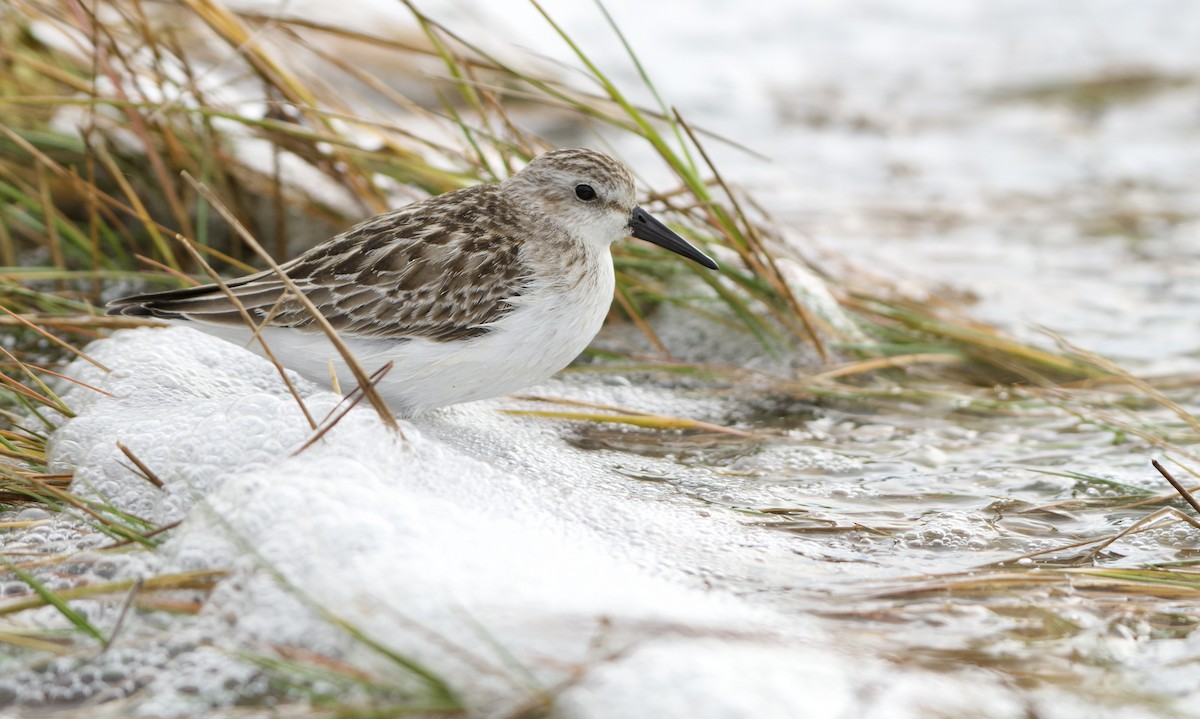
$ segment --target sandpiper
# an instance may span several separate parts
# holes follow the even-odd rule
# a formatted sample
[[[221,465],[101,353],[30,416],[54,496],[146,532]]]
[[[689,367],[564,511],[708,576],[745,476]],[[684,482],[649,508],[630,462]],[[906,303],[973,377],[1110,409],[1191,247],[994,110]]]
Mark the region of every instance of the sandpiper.
[[[713,270],[717,264],[636,204],[633,178],[625,165],[602,153],[586,149],[564,149],[544,153],[504,182],[451,191],[369,219],[280,266],[328,320],[368,373],[392,361],[393,367],[377,385],[395,412],[410,417],[437,407],[507,394],[545,380],[573,360],[598,333],[613,298],[614,274],[610,245],[628,235],[662,246]],[[226,282],[257,326],[250,327],[238,306],[216,285],[136,295],[110,302],[108,313],[159,318],[255,348],[257,330],[283,365],[310,379],[329,386],[334,372],[341,387],[355,384],[338,351],[273,269]]]

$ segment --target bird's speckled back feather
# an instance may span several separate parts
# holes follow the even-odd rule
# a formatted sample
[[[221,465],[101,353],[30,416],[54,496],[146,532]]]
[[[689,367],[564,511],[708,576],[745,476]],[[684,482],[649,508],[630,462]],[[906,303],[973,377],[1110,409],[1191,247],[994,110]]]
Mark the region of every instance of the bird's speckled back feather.
[[[574,149],[545,153],[502,184],[476,186],[433,197],[362,222],[280,267],[331,324],[369,373],[391,363],[378,388],[406,416],[431,408],[508,393],[545,379],[569,363],[598,332],[612,299],[614,278],[609,246],[639,228],[676,251],[689,245],[662,226],[647,226],[646,213],[636,207],[632,176],[624,166],[600,152]],[[227,282],[233,301],[222,287],[210,286],[139,295],[111,302],[109,312],[182,322],[235,342],[265,341],[285,365],[318,382],[329,382],[331,370],[342,384],[351,381],[342,358],[274,270]]]

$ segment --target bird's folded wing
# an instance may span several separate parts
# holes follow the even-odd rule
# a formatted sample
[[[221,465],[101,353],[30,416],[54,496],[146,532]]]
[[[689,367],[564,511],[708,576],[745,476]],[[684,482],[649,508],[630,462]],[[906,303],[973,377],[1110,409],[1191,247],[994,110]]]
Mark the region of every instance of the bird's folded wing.
[[[483,238],[470,227],[444,228],[432,234],[429,227],[396,213],[380,228],[382,218],[375,218],[373,226],[361,225],[288,263],[281,268],[339,332],[354,336],[384,339],[423,338],[439,341],[466,339],[486,333],[490,325],[511,311],[526,279],[516,241]],[[242,307],[255,324],[319,331],[309,310],[290,292],[274,270],[227,282],[228,292],[214,285],[138,295],[110,302],[109,313],[238,326],[247,324]]]

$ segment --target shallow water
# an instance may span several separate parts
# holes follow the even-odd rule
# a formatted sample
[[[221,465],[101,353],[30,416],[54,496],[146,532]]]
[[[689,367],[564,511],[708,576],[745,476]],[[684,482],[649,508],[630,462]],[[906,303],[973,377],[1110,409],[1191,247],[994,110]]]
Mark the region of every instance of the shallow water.
[[[1144,373],[1196,374],[1200,367],[1197,290],[1200,285],[1200,199],[1194,184],[1200,160],[1200,65],[1189,49],[1200,45],[1200,15],[1194,3],[919,2],[777,3],[756,13],[739,4],[712,3],[685,17],[622,3],[608,4],[660,85],[693,123],[744,141],[773,159],[765,164],[714,144],[724,175],[745,187],[778,219],[799,229],[794,239],[806,257],[840,256],[863,273],[935,291],[944,286],[977,297],[970,312],[1020,337],[1052,346],[1039,325]],[[838,618],[836,632],[869,638],[888,657],[951,673],[976,665],[1008,677],[1036,714],[1071,716],[1070,700],[1039,701],[1047,685],[1097,697],[1093,712],[1195,715],[1196,596],[1192,590],[1151,600],[1137,585],[1094,587],[1044,560],[1084,558],[1091,546],[1016,562],[1023,555],[1115,533],[1152,510],[1113,508],[1172,491],[1148,463],[1159,452],[1112,429],[1053,412],[983,418],[967,413],[882,412],[822,411],[818,419],[800,419],[791,440],[736,457],[720,451],[686,463],[704,470],[666,479],[685,497],[744,513],[748,522],[790,534],[797,560],[777,571],[772,588],[748,591],[757,601]],[[1200,531],[1179,522],[1119,541],[1088,567],[1131,567],[1196,560]],[[936,579],[974,570],[994,580],[956,592]],[[1151,427],[1178,423],[1164,412],[1143,409],[1138,419]],[[1194,414],[1198,404],[1195,381],[1173,395]]]

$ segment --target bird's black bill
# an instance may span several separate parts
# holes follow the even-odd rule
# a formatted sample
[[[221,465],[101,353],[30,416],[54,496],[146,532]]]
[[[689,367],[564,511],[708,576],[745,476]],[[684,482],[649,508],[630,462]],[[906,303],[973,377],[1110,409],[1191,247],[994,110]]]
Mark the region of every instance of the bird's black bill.
[[[669,250],[694,261],[710,269],[718,269],[717,263],[652,216],[640,207],[635,207],[630,220],[630,233],[633,237],[647,241]]]

